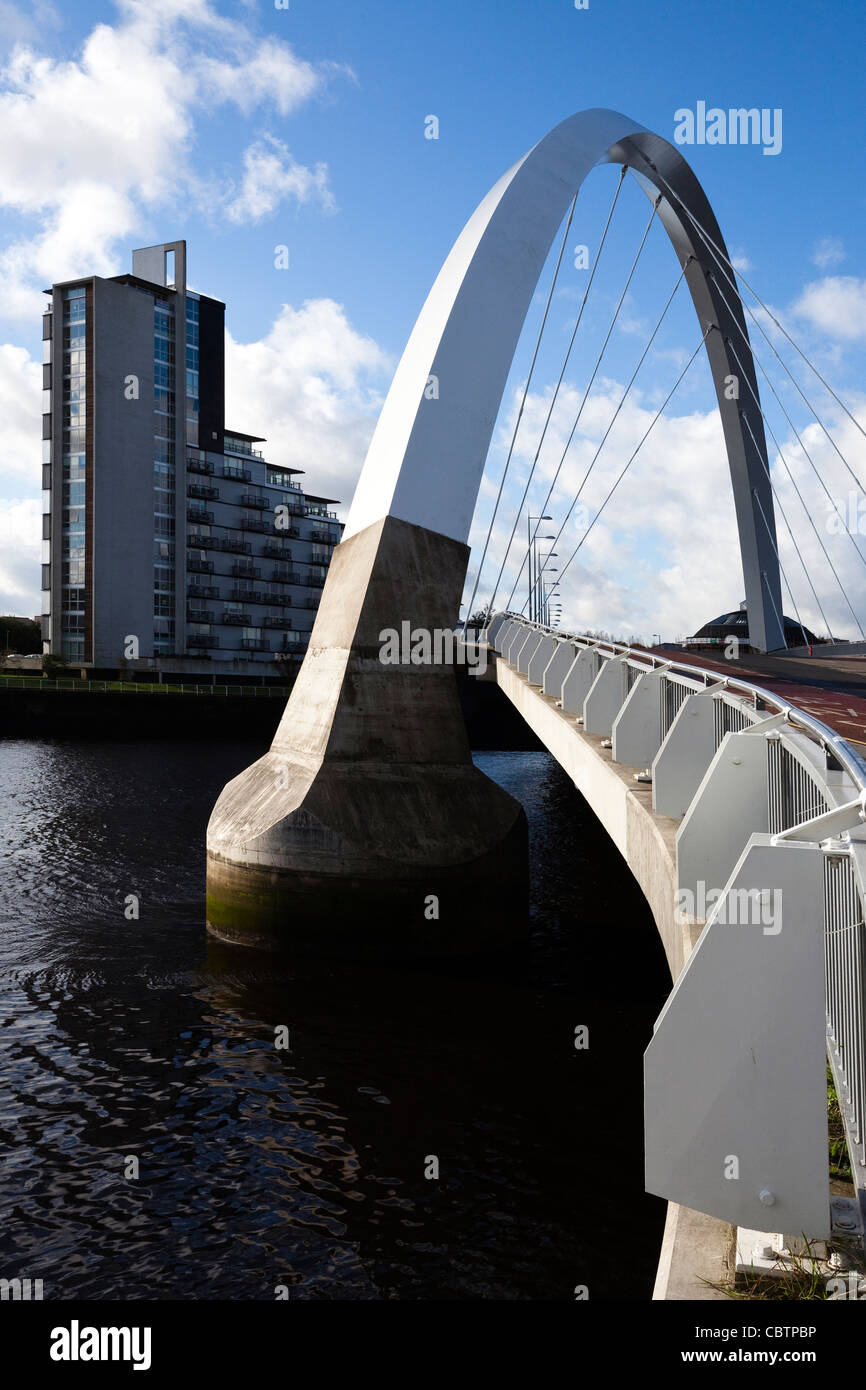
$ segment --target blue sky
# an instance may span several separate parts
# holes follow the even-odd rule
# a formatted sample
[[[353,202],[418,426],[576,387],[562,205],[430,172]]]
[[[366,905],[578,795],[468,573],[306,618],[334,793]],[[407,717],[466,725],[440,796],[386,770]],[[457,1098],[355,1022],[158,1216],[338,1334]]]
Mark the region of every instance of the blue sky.
[[[435,7],[380,0],[289,0],[288,10],[263,3],[207,4],[200,0],[81,4],[0,0],[0,261],[6,290],[0,308],[0,394],[7,416],[7,461],[0,482],[0,609],[38,610],[40,289],[54,278],[126,270],[131,247],[186,236],[192,285],[228,302],[230,424],[268,436],[270,456],[306,468],[309,488],[349,500],[379,405],[426,292],[467,217],[499,175],[560,119],[583,107],[612,106],[672,140],[677,109],[697,106],[781,108],[783,142],[775,157],[752,145],[684,148],[748,277],[862,419],[866,329],[862,73],[866,12],[840,4],[639,4],[632,0],[593,0],[581,11],[569,0],[441,0]],[[699,358],[563,585],[567,622],[640,635],[684,633],[742,598],[726,469],[708,373]],[[566,512],[582,457],[590,457],[636,358],[678,271],[662,231],[654,228],[585,417],[553,508],[557,521]],[[587,311],[541,472],[549,473],[649,213],[644,195],[626,185]],[[598,469],[596,505],[698,339],[691,303],[680,296]],[[506,489],[503,519],[509,528],[546,390],[555,381],[587,276],[565,262],[516,455],[515,486]],[[844,636],[858,632],[781,467],[774,465],[783,501],[828,620]],[[472,537],[482,544],[514,410],[549,282],[543,275],[505,398]],[[863,571],[845,537],[828,536],[817,485],[779,416],[779,440],[863,624]],[[584,185],[569,242],[595,247],[617,173],[602,167]],[[805,622],[824,626],[796,554],[782,528],[782,556]],[[811,451],[836,496],[845,499],[849,484],[820,432]],[[864,476],[863,437],[842,421],[837,438],[859,476]],[[274,268],[274,247],[289,246],[289,270]],[[439,139],[424,139],[425,116],[439,118]],[[581,533],[564,533],[566,557]]]

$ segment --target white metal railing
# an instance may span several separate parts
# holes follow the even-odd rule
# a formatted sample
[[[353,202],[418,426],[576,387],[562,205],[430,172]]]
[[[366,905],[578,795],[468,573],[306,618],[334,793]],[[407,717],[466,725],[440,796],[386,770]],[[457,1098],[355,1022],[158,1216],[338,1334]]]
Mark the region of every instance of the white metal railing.
[[[767,803],[755,808],[755,823],[741,825],[743,847],[753,831],[767,831],[773,843],[806,842],[822,853],[827,1051],[843,1117],[853,1178],[866,1211],[866,826],[866,761],[842,736],[814,716],[764,688],[732,674],[728,676],[617,643],[559,631],[511,614],[496,614],[487,630],[489,644],[590,732],[611,742],[613,759],[652,772],[654,809],[685,821],[706,772],[726,736],[754,729],[762,734],[767,748],[763,779]],[[703,743],[690,734],[689,761],[675,787],[660,776],[685,731],[678,726],[690,696],[700,695],[707,715]],[[635,698],[642,678],[654,675],[658,688],[658,705],[649,682],[639,715]]]

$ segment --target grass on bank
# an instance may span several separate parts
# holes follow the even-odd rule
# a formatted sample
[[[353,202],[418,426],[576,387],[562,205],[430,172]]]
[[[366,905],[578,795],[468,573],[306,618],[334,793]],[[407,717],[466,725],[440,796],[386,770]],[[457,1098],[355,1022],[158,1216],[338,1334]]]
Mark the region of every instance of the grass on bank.
[[[792,1257],[785,1262],[785,1273],[778,1276],[758,1273],[737,1273],[728,1284],[708,1284],[731,1299],[749,1301],[827,1301],[829,1296],[827,1288],[828,1276],[826,1272],[815,1268],[808,1255]],[[844,1123],[831,1069],[827,1066],[828,1160],[829,1180],[852,1184],[852,1174],[845,1136]]]

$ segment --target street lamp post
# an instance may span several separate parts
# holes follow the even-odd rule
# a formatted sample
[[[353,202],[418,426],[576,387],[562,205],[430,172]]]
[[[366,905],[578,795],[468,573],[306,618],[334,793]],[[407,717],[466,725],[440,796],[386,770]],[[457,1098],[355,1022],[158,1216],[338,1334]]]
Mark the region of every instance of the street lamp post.
[[[534,517],[528,514],[527,521],[527,528],[528,544],[527,548],[528,556],[527,560],[529,589],[528,590],[528,618],[532,622],[538,610],[537,597],[535,593],[536,579],[533,562],[536,543],[539,538],[531,534],[531,524],[533,520],[539,522],[553,519],[546,515]],[[553,537],[544,537],[543,539],[553,539]]]

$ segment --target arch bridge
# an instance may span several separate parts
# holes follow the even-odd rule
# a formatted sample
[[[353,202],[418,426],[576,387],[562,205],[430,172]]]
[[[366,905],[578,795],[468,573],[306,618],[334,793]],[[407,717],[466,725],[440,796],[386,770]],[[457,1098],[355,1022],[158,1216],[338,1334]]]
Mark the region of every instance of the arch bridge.
[[[721,232],[702,188],[679,150],[621,113],[590,109],[563,121],[502,176],[469,219],[435,281],[399,363],[365,460],[342,543],[335,551],[306,656],[271,749],[223,790],[208,826],[208,926],[225,941],[389,956],[485,950],[526,930],[527,826],[521,807],[473,766],[451,669],[380,660],[383,631],[452,629],[467,573],[469,532],[490,440],[521,329],[558,229],[589,171],[603,163],[632,170],[666,232],[693,304],[717,396],[734,499],[752,646],[767,652],[785,647],[773,492],[758,385],[745,317]],[[859,1188],[864,1188],[864,763],[831,732],[759,690],[587,639],[565,636],[504,612],[489,625],[498,682],[594,807],[648,896],[676,983],[647,1054],[647,1186],[678,1206],[744,1228],[825,1238],[832,1227],[827,1175],[827,1038]],[[758,919],[727,921],[741,901]],[[422,909],[432,894],[442,906],[435,922]],[[836,1219],[857,1226],[849,1205]]]

